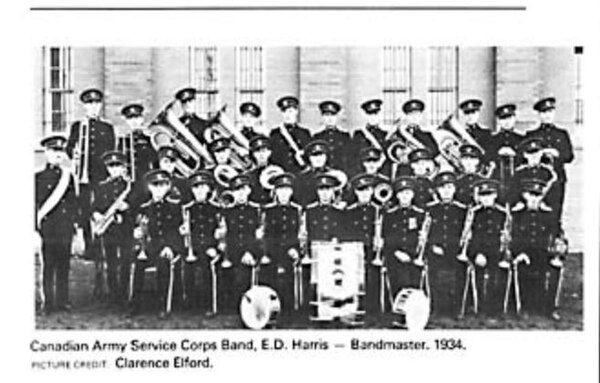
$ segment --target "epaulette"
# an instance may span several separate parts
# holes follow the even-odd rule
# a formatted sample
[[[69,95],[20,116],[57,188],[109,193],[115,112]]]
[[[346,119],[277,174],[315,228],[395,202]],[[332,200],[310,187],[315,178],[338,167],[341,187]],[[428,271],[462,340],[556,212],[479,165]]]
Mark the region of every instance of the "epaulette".
[[[419,213],[425,213],[425,210],[413,205],[411,205],[411,208],[415,211]]]
[[[112,178],[108,177],[103,180],[99,182],[99,185],[104,185],[108,184],[111,179]]]
[[[298,210],[301,210],[302,208],[300,204],[299,206],[299,204],[292,201],[290,201],[290,205]]]
[[[220,204],[218,202],[211,200],[209,200],[208,203],[212,206],[217,208],[221,208]]]
[[[358,206],[358,202],[356,202],[346,207],[346,210],[349,210],[354,208]]]
[[[552,208],[545,203],[543,202],[541,202],[540,205],[540,211],[549,212],[553,211],[552,210]]]
[[[377,173],[378,177],[382,179],[387,182],[391,181],[390,180],[390,177],[387,176],[380,173]]]
[[[463,209],[466,209],[467,207],[466,205],[458,201],[453,200],[452,202],[454,205]]]
[[[140,207],[142,207],[142,208],[150,206],[152,203],[152,199],[149,199],[149,200],[141,204]]]
[[[308,167],[302,170],[301,171],[299,174],[305,174],[309,173],[312,169],[311,167]]]
[[[389,208],[385,211],[386,214],[390,214],[396,212],[398,209],[399,211],[399,206],[393,206]]]
[[[276,202],[272,201],[274,202],[267,203],[263,208],[263,209],[267,209],[275,207],[277,205]]]
[[[493,207],[500,211],[504,213],[507,213],[507,209],[503,206],[499,204],[495,203]]]
[[[511,209],[512,212],[516,212],[524,210],[525,206],[526,205],[522,202],[519,202],[516,204]]]
[[[180,204],[181,202],[181,200],[175,199],[171,197],[167,196],[166,198],[165,196],[165,201],[172,204]]]
[[[306,209],[310,209],[314,208],[318,206],[318,202],[314,202],[309,204],[306,206]]]
[[[260,208],[260,204],[256,203],[257,202],[248,201],[248,205],[251,207],[256,208]]]
[[[530,166],[526,164],[523,164],[516,167],[515,172],[520,171],[524,169],[529,168]]]
[[[193,200],[187,203],[182,206],[184,209],[188,209],[192,207],[192,206],[197,202]]]
[[[433,207],[439,204],[441,202],[437,201],[430,201],[432,202],[428,202],[426,205],[427,208]]]

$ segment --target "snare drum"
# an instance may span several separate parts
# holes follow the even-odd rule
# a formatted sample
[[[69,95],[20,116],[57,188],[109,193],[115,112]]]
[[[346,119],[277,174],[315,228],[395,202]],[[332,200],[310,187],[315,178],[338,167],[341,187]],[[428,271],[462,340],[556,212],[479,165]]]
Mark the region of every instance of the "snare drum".
[[[280,299],[275,290],[267,286],[256,285],[250,288],[242,297],[240,304],[240,313],[242,321],[246,327],[256,330],[265,328],[268,325],[274,325],[281,310],[281,304]]]
[[[399,317],[399,321],[394,324],[411,330],[423,330],[427,325],[430,313],[430,298],[426,296],[423,290],[412,288],[404,288],[397,294],[393,303],[392,312]]]

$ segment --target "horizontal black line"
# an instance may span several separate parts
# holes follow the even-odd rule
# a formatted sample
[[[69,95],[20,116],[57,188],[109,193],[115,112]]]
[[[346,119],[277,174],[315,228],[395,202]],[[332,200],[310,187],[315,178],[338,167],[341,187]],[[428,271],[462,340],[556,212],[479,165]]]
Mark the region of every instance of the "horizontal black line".
[[[78,11],[82,12],[111,11],[215,11],[527,11],[526,6],[520,6],[508,5],[506,6],[167,6],[145,7],[62,7],[58,6],[40,7],[31,7],[30,11]]]

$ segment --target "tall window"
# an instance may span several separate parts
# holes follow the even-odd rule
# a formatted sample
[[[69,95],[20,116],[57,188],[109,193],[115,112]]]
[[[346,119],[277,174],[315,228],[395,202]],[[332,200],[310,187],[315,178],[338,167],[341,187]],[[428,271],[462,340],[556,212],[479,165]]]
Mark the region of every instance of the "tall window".
[[[428,49],[427,91],[428,95],[426,111],[428,119],[428,123],[432,125],[439,125],[449,114],[454,113],[457,107],[458,87],[458,49],[455,47],[432,47]]]
[[[72,52],[70,47],[43,47],[42,56],[43,54],[44,70],[43,77],[44,81],[43,98],[44,115],[43,120],[44,134],[48,134],[51,132],[66,132],[73,116],[72,79]]]
[[[192,50],[190,67],[193,75],[192,83],[197,89],[197,108],[201,115],[215,110],[219,107],[218,102],[218,91],[219,87],[218,80],[218,52],[216,47],[194,47]]]
[[[402,104],[411,97],[411,48],[399,46],[385,46],[383,49],[383,100],[384,124],[392,124],[400,116]]]
[[[240,118],[238,106],[244,102],[253,102],[259,105],[263,110],[263,114],[265,109],[264,106],[265,74],[264,51],[262,47],[250,46],[248,47],[238,47],[235,51],[235,67],[236,71],[235,84],[236,119]]]
[[[583,47],[575,47],[574,54],[575,52],[576,67],[575,90],[575,124],[579,126],[583,124],[583,108],[582,85],[582,80],[581,76],[582,68],[582,61]]]

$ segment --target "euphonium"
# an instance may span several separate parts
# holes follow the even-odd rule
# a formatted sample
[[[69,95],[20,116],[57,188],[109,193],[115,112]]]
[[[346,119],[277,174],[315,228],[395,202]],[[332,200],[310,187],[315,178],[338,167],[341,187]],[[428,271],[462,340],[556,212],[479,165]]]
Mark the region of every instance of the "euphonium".
[[[440,125],[438,129],[434,131],[434,137],[438,143],[439,148],[442,155],[448,162],[452,166],[456,169],[462,171],[462,166],[460,162],[460,146],[467,144],[472,145],[478,148],[482,154],[486,154],[484,150],[472,136],[468,132],[464,126],[460,123],[454,114],[450,114]]]
[[[267,165],[261,172],[259,176],[259,181],[264,190],[273,190],[274,188],[272,181],[274,177],[284,173],[285,172],[283,168],[277,165]]]
[[[253,163],[249,155],[249,141],[235,126],[225,113],[226,105],[219,109],[210,120],[211,124],[209,128],[204,133],[204,140],[209,143],[221,137],[229,138],[231,141],[232,154],[231,155],[231,161],[236,168],[242,171],[248,171],[253,167]]]

